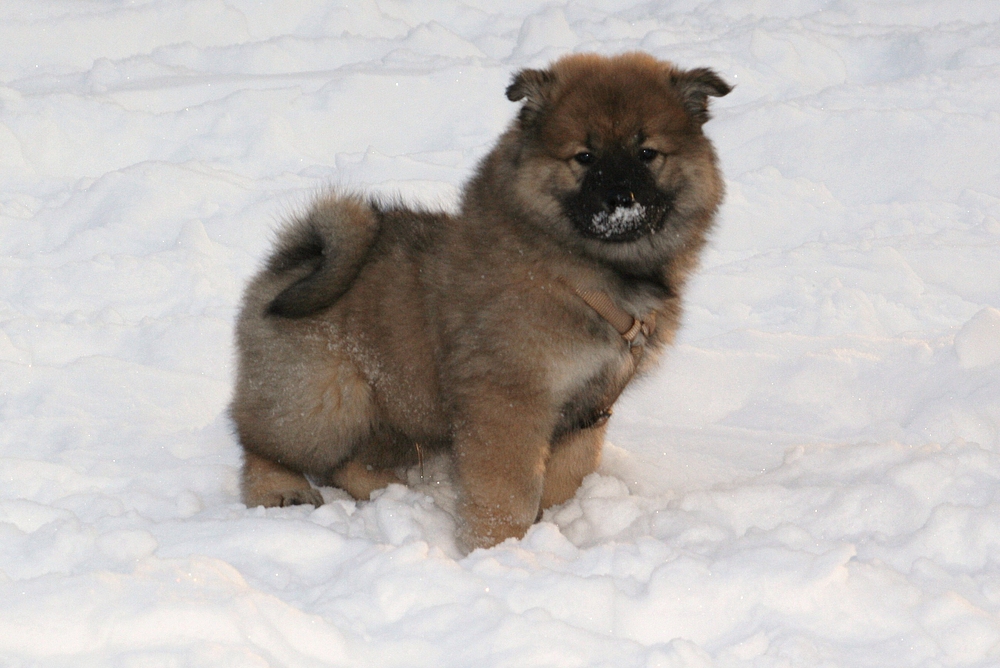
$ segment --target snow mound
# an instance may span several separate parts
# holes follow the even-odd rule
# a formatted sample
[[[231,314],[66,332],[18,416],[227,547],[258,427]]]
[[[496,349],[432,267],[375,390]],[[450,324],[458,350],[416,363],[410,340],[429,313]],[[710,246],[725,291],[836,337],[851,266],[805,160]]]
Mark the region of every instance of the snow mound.
[[[996,0],[884,2],[553,2],[249,0],[102,2],[7,0],[0,7],[0,656],[2,666],[299,666],[404,667],[988,666],[1000,664],[1000,313],[1000,51]],[[225,412],[232,386],[232,326],[243,286],[264,259],[280,223],[331,188],[362,190],[454,209],[462,183],[518,109],[502,96],[513,72],[575,50],[615,53],[635,48],[687,67],[711,67],[736,88],[717,101],[705,130],[717,147],[728,190],[713,239],[687,292],[683,326],[657,372],[637,382],[616,407],[602,464],[568,503],[548,510],[524,538],[462,557],[456,547],[455,492],[447,459],[431,459],[365,503],[326,487],[321,508],[248,509],[237,500],[240,452]],[[627,224],[624,212],[601,224]]]
[[[964,325],[955,338],[955,351],[963,368],[969,368],[994,364],[1000,361],[1000,310],[989,307],[980,311]]]

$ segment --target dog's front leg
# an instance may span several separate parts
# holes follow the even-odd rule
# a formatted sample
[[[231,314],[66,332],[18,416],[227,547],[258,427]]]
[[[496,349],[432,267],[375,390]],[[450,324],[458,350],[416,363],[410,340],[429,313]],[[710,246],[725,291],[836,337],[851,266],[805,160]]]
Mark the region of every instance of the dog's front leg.
[[[564,503],[574,497],[584,478],[595,471],[599,463],[607,425],[605,424],[575,431],[566,435],[552,446],[552,452],[546,464],[543,495],[541,501],[541,510]]]
[[[546,462],[549,452],[548,436],[551,432],[551,419],[538,410],[537,402],[520,401],[497,393],[481,393],[466,409],[456,425],[454,449],[460,489],[459,509],[462,521],[459,536],[462,547],[468,551],[481,547],[490,547],[512,537],[521,538],[537,517],[542,496]]]

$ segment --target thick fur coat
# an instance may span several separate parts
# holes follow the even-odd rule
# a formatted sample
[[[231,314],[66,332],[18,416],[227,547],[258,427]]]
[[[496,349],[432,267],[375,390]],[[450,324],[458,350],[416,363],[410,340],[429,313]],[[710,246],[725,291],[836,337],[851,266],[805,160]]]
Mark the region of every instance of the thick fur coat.
[[[520,114],[481,163],[465,189],[459,213],[454,216],[349,196],[326,197],[281,232],[272,256],[247,289],[237,327],[238,377],[231,412],[245,456],[241,493],[247,505],[321,504],[323,499],[308,481],[339,486],[360,499],[397,478],[394,469],[414,463],[419,453],[442,449],[452,454],[460,497],[461,543],[467,550],[522,536],[544,508],[567,501],[598,463],[610,407],[631,378],[647,369],[678,327],[681,292],[709,232],[724,189],[712,146],[701,130],[708,117],[708,97],[725,95],[731,88],[709,69],[684,71],[642,53],[609,57],[573,54],[544,69],[517,72],[506,94],[522,104]],[[603,295],[616,312],[645,323],[638,353],[610,320],[583,297],[584,293]]]

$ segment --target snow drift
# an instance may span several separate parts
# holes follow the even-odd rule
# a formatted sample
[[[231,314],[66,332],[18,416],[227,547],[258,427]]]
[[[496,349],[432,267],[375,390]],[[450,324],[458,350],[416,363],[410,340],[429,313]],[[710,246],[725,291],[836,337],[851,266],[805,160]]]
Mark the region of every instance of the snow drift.
[[[480,2],[473,0],[255,3],[248,0],[8,0],[0,10],[0,596],[0,664],[16,666],[848,666],[986,666],[1000,662],[1000,162],[1000,5],[991,0],[716,2]],[[279,222],[331,186],[398,194],[432,205],[453,206],[459,186],[517,109],[502,97],[511,72],[574,51],[615,52],[639,48],[685,67],[710,66],[736,86],[706,127],[719,152],[729,189],[717,232],[691,289],[679,341],[656,376],[630,388],[613,420],[604,464],[569,503],[548,512],[525,538],[461,558],[454,545],[453,490],[440,460],[363,504],[327,488],[322,508],[246,509],[236,496],[239,451],[224,413],[231,387],[233,318],[244,282],[261,262]]]

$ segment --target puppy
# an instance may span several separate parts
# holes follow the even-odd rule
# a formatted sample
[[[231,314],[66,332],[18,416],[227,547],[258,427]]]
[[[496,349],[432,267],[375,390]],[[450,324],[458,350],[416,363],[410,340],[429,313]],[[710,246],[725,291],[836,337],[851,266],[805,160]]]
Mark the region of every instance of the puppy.
[[[520,112],[466,185],[458,215],[451,215],[351,196],[326,197],[281,232],[274,252],[247,288],[237,326],[238,373],[231,413],[245,456],[241,490],[246,505],[322,504],[322,498],[308,480],[339,486],[360,500],[397,478],[394,469],[415,463],[425,452],[446,451],[453,457],[459,491],[460,542],[466,551],[522,536],[544,508],[567,501],[597,465],[611,407],[631,378],[647,369],[678,327],[682,290],[708,234],[724,191],[715,153],[701,126],[709,119],[708,98],[726,95],[731,87],[708,69],[683,70],[639,52],[614,56],[570,55],[543,70],[525,69],[514,76],[506,97],[521,104]]]

